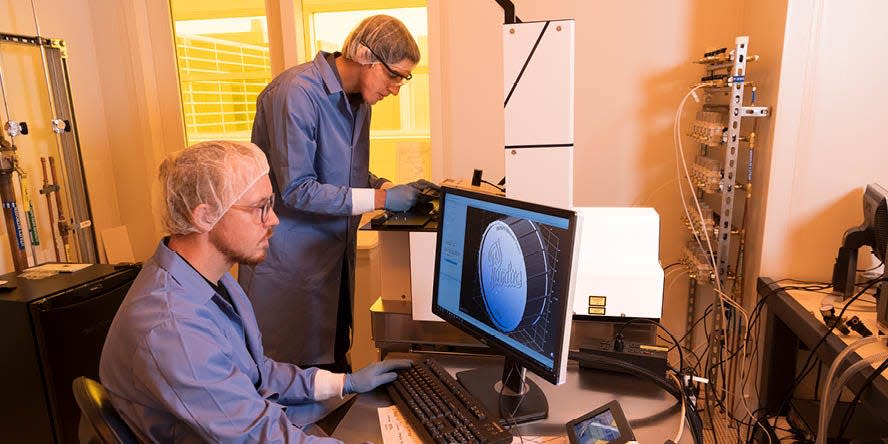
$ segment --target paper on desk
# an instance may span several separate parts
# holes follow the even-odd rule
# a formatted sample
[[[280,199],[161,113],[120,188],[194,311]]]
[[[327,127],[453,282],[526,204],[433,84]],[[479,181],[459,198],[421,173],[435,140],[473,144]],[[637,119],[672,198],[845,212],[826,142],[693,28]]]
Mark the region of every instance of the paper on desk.
[[[30,268],[25,271],[30,272],[59,272],[61,273],[78,271],[87,268],[93,264],[73,263],[48,263],[42,265]]]
[[[513,437],[512,444],[519,444],[523,442],[525,444],[564,444],[568,443],[567,436],[525,436],[519,437]]]
[[[421,442],[416,433],[406,421],[395,405],[377,409],[383,438],[383,444],[412,444]],[[525,436],[513,438],[512,444],[566,444],[568,441],[566,436]]]
[[[377,408],[383,440],[383,444],[412,444],[421,442],[417,435],[405,420],[396,406]]]

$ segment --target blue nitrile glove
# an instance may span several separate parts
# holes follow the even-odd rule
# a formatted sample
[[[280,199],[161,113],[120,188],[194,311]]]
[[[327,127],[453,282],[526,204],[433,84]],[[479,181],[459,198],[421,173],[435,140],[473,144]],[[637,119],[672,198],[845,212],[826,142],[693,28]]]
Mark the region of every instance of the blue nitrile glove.
[[[397,377],[395,370],[408,368],[413,365],[411,360],[401,359],[396,359],[375,363],[367,366],[356,372],[350,374],[346,374],[343,389],[344,394],[361,393],[369,392],[377,387],[394,381]]]
[[[420,179],[413,182],[406,184],[420,191],[429,188],[436,190],[440,190],[440,186],[434,183],[424,179]]]
[[[403,212],[408,210],[414,206],[421,191],[407,184],[402,184],[386,189],[385,209],[396,212]]]

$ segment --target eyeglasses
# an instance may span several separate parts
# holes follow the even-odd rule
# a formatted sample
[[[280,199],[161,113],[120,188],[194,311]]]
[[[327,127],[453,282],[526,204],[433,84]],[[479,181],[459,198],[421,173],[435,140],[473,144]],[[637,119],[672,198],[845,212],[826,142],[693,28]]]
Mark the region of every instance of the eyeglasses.
[[[408,73],[406,76],[398,72],[393,69],[379,56],[374,52],[372,48],[363,41],[360,41],[361,44],[366,47],[375,58],[385,67],[388,72],[389,79],[396,85],[400,86],[404,84],[408,81],[412,79],[412,73]]]
[[[273,193],[269,198],[262,203],[257,205],[231,205],[231,208],[236,209],[247,211],[251,211],[260,210],[260,222],[264,225],[267,221],[270,214],[273,208],[275,200]]]

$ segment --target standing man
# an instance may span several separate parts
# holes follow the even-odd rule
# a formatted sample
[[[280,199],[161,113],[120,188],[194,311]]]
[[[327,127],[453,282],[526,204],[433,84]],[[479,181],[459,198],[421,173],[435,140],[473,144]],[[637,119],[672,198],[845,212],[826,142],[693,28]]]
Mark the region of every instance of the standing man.
[[[424,181],[395,186],[369,172],[369,134],[371,106],[391,94],[397,95],[401,86],[410,79],[420,57],[416,42],[402,22],[390,16],[376,15],[365,19],[349,34],[340,53],[319,52],[313,61],[290,68],[275,78],[258,97],[252,139],[268,156],[276,200],[275,209],[282,223],[270,243],[269,257],[263,264],[240,267],[239,281],[253,302],[269,356],[276,359],[346,372],[349,367],[346,357],[351,338],[357,229],[361,214],[381,208],[404,212],[414,205],[419,193],[428,183]]]
[[[269,239],[278,220],[273,209],[274,196],[265,155],[255,145],[211,140],[194,146],[164,161],[160,169],[163,223],[170,236],[162,240],[135,280],[115,316],[105,342],[100,361],[100,380],[108,391],[114,407],[142,442],[180,443],[185,442],[268,443],[339,442],[305,433],[311,431],[323,433],[319,427],[311,427],[313,402],[354,393],[363,393],[397,378],[393,370],[410,366],[409,361],[396,360],[373,364],[353,374],[346,375],[279,362],[266,358],[251,303],[228,271],[236,263],[257,264],[265,258]],[[289,337],[296,344],[311,338]]]

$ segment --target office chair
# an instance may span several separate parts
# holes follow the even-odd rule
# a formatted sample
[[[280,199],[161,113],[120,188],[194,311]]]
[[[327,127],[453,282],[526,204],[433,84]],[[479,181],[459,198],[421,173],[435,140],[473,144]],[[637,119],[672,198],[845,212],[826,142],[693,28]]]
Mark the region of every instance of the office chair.
[[[100,383],[84,376],[80,376],[73,381],[73,391],[75,399],[81,411],[81,417],[79,427],[79,437],[81,444],[135,444],[140,443],[129,427],[118,414],[111,403],[107,391]]]

